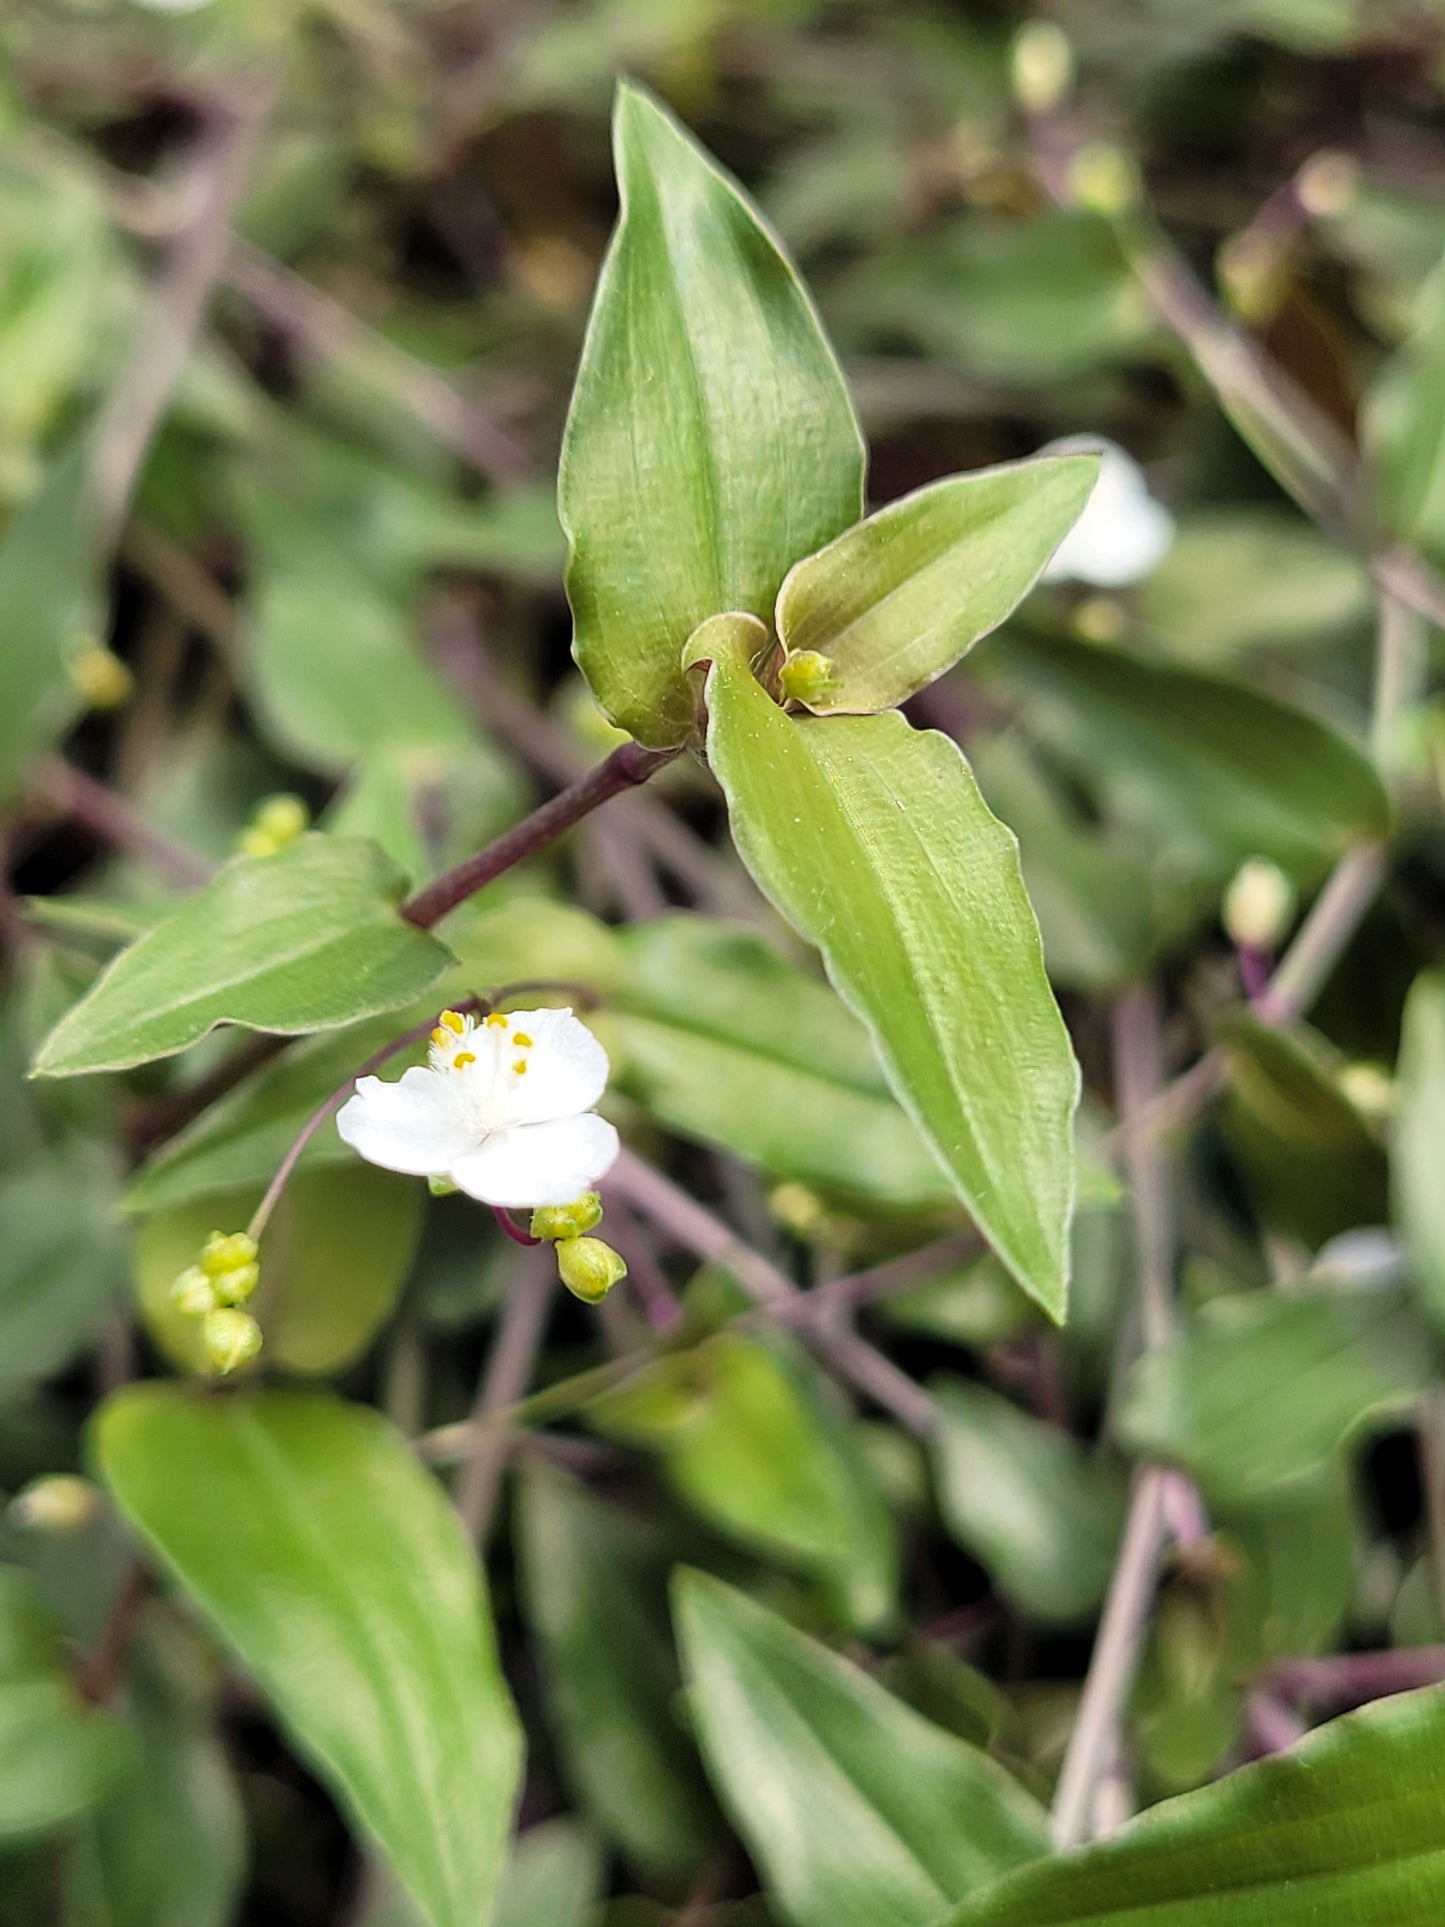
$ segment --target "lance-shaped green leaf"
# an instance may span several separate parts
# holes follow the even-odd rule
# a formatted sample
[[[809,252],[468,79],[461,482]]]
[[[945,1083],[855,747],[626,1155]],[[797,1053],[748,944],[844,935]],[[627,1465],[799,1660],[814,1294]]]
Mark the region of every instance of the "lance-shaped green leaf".
[[[130,1388],[103,1407],[95,1433],[101,1471],[128,1519],[258,1680],[299,1747],[388,1857],[435,1927],[472,1927],[488,1917],[503,1855],[519,1764],[516,1722],[496,1660],[480,1568],[442,1491],[380,1415],[323,1395],[272,1394],[215,1401],[155,1383]]]
[[[34,1074],[56,1076],[120,1069],[181,1051],[222,1022],[291,1035],[337,1027],[411,1002],[449,966],[450,954],[435,938],[405,922],[397,912],[405,879],[373,845],[310,835],[274,857],[233,859],[207,886],[115,959],[85,997],[61,1020],[39,1051]]]
[[[1038,930],[1020,877],[1016,842],[988,809],[957,746],[937,733],[913,731],[901,715],[794,719],[775,704],[751,672],[762,625],[731,615],[704,624],[687,646],[690,662],[708,662],[709,758],[727,797],[734,840],[755,879],[800,932],[819,948],[834,986],[869,1029],[892,1087],[938,1157],[981,1229],[1019,1281],[1055,1319],[1063,1317],[1067,1279],[1067,1233],[1074,1188],[1072,1118],[1078,1091],[1077,1067],[1044,971]]]
[[[1388,1419],[1408,1407],[1430,1382],[1433,1365],[1424,1329],[1396,1292],[1376,1288],[1304,1286],[1288,1292],[1243,1292],[1211,1300],[1187,1332],[1139,1361],[1129,1379],[1123,1410],[1123,1431],[1137,1450],[1183,1464],[1219,1503],[1246,1503],[1320,1471],[1349,1437],[1373,1419]]]
[[[1297,870],[1320,870],[1355,839],[1383,833],[1389,821],[1389,804],[1374,768],[1361,750],[1315,716],[1231,677],[1153,659],[1116,648],[1014,633],[980,660],[981,672],[1021,691],[1027,700],[1026,718],[1074,765],[1085,782],[1103,791],[1119,814],[1194,851],[1203,843],[1223,868],[1260,853]]]
[[[76,715],[81,701],[67,673],[67,659],[91,639],[97,616],[93,517],[89,499],[89,468],[84,449],[77,447],[59,462],[35,495],[12,519],[0,544],[0,802],[8,797],[32,756],[55,741]]]
[[[1405,1008],[1399,1066],[1399,1099],[1391,1150],[1391,1173],[1394,1213],[1410,1262],[1413,1289],[1418,1302],[1437,1328],[1445,1328],[1445,1160],[1445,972],[1424,973],[1412,986]]]
[[[1024,1868],[954,1910],[937,1927],[1144,1927],[1314,1927],[1323,1922],[1349,1923],[1351,1927],[1437,1927],[1445,1884],[1445,1805],[1439,1793],[1445,1762],[1445,1690],[1432,1688],[1388,1699],[1326,1725],[1289,1751],[1238,1771],[1215,1784],[1162,1803],[1104,1843]]]
[[[758,1864],[779,1913],[793,1927],[927,1927],[948,1903],[1048,1850],[1045,1814],[994,1760],[923,1718],[853,1666],[728,1586],[697,1571],[682,1571],[675,1583],[675,1614],[700,1744],[721,1796]]]
[[[624,84],[617,97],[613,132],[622,215],[601,276],[575,388],[562,456],[558,503],[571,550],[566,583],[576,621],[576,657],[600,705],[614,721],[651,746],[679,744],[695,727],[695,692],[679,668],[679,650],[697,624],[720,610],[741,609],[768,619],[786,570],[859,519],[862,509],[863,448],[840,372],[806,292],[779,244],[733,182],[647,94]]]
[[[867,713],[900,704],[958,660],[974,643],[999,625],[1026,594],[1085,504],[1098,472],[1096,456],[1049,456],[947,478],[891,503],[792,568],[777,598],[777,632],[790,651],[818,651],[831,660],[831,684],[817,695],[799,698],[815,713]]]

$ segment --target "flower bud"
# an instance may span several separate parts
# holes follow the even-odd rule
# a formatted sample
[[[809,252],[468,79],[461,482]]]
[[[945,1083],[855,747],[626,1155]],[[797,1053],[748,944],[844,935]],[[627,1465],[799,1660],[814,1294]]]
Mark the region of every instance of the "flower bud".
[[[170,1300],[182,1314],[188,1317],[201,1317],[217,1307],[219,1301],[214,1281],[197,1265],[193,1265],[177,1276],[170,1288]]]
[[[68,673],[72,684],[87,708],[94,710],[110,710],[123,705],[133,693],[135,679],[126,663],[98,641],[90,640],[68,663]]]
[[[1293,913],[1295,894],[1293,882],[1274,862],[1258,857],[1247,860],[1235,875],[1225,895],[1221,920],[1229,937],[1240,949],[1271,950],[1287,930]]]
[[[1052,21],[1034,20],[1023,25],[1014,41],[1011,56],[1010,77],[1014,96],[1027,113],[1035,114],[1048,113],[1061,104],[1071,90],[1074,78],[1074,58],[1072,46],[1064,32]]]
[[[530,1235],[537,1239],[555,1241],[577,1238],[590,1231],[601,1221],[603,1214],[601,1199],[597,1191],[588,1191],[568,1205],[538,1207],[533,1211],[530,1222]]]
[[[809,1242],[819,1235],[826,1223],[827,1211],[823,1201],[815,1191],[800,1182],[788,1180],[774,1187],[767,1197],[770,1209],[781,1226],[793,1236],[803,1242]]]
[[[1338,150],[1325,149],[1319,152],[1306,163],[1297,176],[1296,191],[1301,207],[1313,218],[1337,217],[1349,211],[1359,196],[1360,170],[1352,156]]]
[[[262,1348],[262,1333],[255,1319],[245,1312],[230,1306],[220,1306],[206,1313],[203,1321],[202,1334],[206,1358],[212,1370],[221,1375],[227,1375],[254,1359]]]
[[[1068,184],[1072,199],[1080,207],[1109,218],[1122,215],[1140,199],[1140,181],[1133,159],[1120,148],[1102,142],[1083,146],[1074,157],[1069,169]]]
[[[237,840],[237,848],[243,855],[265,857],[277,854],[296,841],[309,828],[309,812],[300,798],[285,792],[266,798],[258,807],[250,823]]]
[[[18,1527],[58,1535],[81,1531],[95,1521],[103,1507],[102,1494],[93,1483],[76,1475],[57,1474],[42,1477],[30,1482],[12,1501],[8,1510],[9,1519]]]
[[[780,687],[784,698],[808,705],[814,703],[841,687],[839,679],[834,676],[832,659],[815,650],[803,650],[788,654],[779,673]]]
[[[241,1305],[252,1295],[259,1279],[256,1241],[244,1232],[225,1234],[217,1232],[211,1235],[201,1253],[199,1268],[212,1285],[215,1305]]]
[[[580,1236],[560,1239],[554,1246],[560,1280],[572,1294],[585,1303],[599,1303],[627,1273],[627,1266],[619,1254],[603,1241],[592,1237]]]
[[[1389,1071],[1380,1064],[1366,1061],[1348,1063],[1339,1073],[1337,1081],[1342,1093],[1353,1107],[1372,1122],[1379,1124],[1387,1121],[1395,1108],[1395,1086]]]

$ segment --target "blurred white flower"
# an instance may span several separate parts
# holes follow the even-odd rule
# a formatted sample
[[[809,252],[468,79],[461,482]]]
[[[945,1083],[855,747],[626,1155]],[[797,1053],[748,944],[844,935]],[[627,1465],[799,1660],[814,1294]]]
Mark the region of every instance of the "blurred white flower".
[[[1168,510],[1150,495],[1142,469],[1121,447],[1100,438],[1073,438],[1050,446],[1057,452],[1098,452],[1101,456],[1098,478],[1081,514],[1042,573],[1043,581],[1075,580],[1106,589],[1124,587],[1143,579],[1162,562],[1174,539],[1175,522]]]
[[[446,1180],[479,1201],[505,1209],[567,1204],[594,1185],[615,1160],[620,1146],[615,1128],[592,1109],[605,1088],[609,1066],[605,1051],[593,1034],[568,1008],[491,1014],[481,1021],[447,1010],[433,1031],[428,1066],[409,1068],[395,1083],[364,1076],[336,1118],[340,1137],[368,1161],[393,1171]]]

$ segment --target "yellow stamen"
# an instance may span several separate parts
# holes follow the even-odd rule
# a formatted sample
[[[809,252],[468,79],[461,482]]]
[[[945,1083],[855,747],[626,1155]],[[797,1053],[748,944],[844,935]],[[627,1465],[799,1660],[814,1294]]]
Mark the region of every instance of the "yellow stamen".
[[[463,1034],[466,1028],[466,1019],[456,1011],[448,1009],[441,1013],[439,1019],[439,1025],[444,1026],[449,1030],[458,1035]]]
[[[515,1033],[513,1041],[519,1048],[529,1048],[533,1046],[533,1039],[528,1035],[519,1031]]]
[[[435,1027],[430,1034],[432,1044],[439,1048],[443,1047],[447,1044],[449,1037],[449,1032],[440,1027]]]
[[[468,1051],[460,1051],[454,1057],[452,1061],[453,1068],[461,1068],[466,1065],[477,1062],[475,1053]]]
[[[506,1029],[509,1021],[505,1015],[493,1011],[485,1019],[486,1026]]]
[[[513,1062],[512,1068],[514,1073],[520,1075],[527,1071],[528,1065],[525,1059],[519,1058]]]

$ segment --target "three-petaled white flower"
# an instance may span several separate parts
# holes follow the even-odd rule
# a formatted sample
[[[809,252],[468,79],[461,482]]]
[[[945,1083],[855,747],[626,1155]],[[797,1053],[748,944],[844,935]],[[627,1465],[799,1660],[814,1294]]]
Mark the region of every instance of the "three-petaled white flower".
[[[1151,495],[1142,469],[1120,446],[1101,438],[1071,438],[1049,446],[1060,451],[1097,452],[1101,458],[1097,479],[1083,510],[1042,573],[1042,581],[1077,580],[1102,589],[1122,588],[1141,580],[1161,563],[1172,545],[1176,525],[1169,511]]]
[[[569,1203],[593,1185],[614,1162],[620,1148],[616,1129],[592,1109],[605,1088],[609,1066],[603,1046],[570,1009],[540,1009],[474,1018],[445,1010],[431,1036],[428,1065],[409,1068],[395,1083],[364,1076],[336,1117],[340,1137],[369,1162],[405,1174],[445,1178],[476,1199],[497,1207],[524,1208]]]

